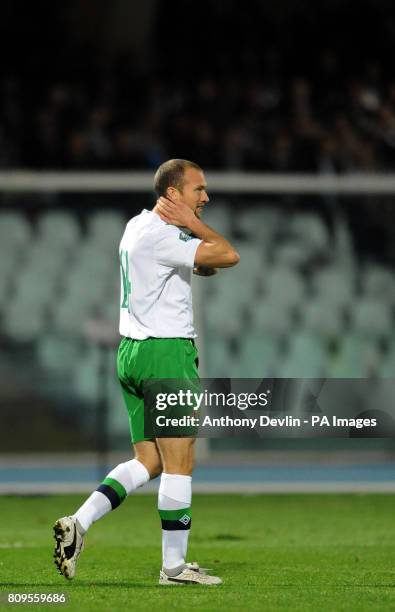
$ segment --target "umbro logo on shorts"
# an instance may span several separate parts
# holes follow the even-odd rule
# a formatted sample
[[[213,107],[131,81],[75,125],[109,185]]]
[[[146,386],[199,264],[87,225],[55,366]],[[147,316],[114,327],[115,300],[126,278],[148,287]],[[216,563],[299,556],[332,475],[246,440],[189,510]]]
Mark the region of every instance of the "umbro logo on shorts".
[[[191,520],[189,516],[186,514],[185,514],[178,520],[181,522],[185,525],[187,525],[190,521]]]

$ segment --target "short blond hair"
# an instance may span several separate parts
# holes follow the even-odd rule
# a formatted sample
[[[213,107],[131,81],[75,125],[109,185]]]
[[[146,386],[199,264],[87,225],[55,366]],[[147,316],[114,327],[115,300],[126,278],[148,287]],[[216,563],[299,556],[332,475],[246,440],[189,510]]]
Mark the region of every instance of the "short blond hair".
[[[192,168],[202,172],[201,166],[191,161],[182,159],[170,159],[163,163],[156,171],[154,179],[154,188],[158,197],[165,196],[168,187],[173,187],[181,191],[182,191],[184,184],[184,176],[186,168]]]

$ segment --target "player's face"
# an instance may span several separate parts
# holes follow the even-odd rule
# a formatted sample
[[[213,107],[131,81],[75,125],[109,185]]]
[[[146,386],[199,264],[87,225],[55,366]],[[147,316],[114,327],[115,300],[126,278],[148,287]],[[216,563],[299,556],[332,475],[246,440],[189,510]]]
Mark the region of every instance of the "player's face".
[[[204,175],[204,173],[193,168],[186,168],[184,175],[184,185],[182,190],[180,193],[180,199],[193,210],[196,216],[200,218],[201,213],[205,205],[209,200],[209,198],[206,191],[207,185]]]

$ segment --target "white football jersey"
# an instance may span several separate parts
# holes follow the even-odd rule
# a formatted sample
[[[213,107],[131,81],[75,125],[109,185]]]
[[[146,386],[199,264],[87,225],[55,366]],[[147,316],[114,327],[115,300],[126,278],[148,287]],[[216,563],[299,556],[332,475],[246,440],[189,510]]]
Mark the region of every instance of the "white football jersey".
[[[149,337],[164,338],[195,338],[196,334],[193,325],[191,282],[191,275],[196,252],[201,240],[191,237],[179,228],[163,221],[158,214],[144,209],[140,214],[129,220],[120,244],[121,291],[120,300],[120,335],[141,340]]]

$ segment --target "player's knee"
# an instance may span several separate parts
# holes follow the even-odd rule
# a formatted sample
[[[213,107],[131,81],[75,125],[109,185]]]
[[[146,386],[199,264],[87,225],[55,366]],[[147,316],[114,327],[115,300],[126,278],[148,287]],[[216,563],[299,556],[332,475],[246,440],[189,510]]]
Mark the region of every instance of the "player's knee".
[[[164,472],[169,474],[192,475],[193,470],[194,466],[194,462],[193,458],[187,457],[189,458],[184,458],[180,460],[172,460],[164,463]]]
[[[151,479],[153,479],[157,477],[162,473],[163,469],[162,464],[155,464],[149,469],[148,470],[150,474]]]
[[[145,466],[150,475],[150,479],[154,479],[161,474],[163,470],[161,462],[155,459],[141,455],[136,455],[136,459]]]

